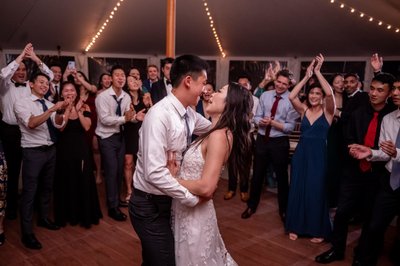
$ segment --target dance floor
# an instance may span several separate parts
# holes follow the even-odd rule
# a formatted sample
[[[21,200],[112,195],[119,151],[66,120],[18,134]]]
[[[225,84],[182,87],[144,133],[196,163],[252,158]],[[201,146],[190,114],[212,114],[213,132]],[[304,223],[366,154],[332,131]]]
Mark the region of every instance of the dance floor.
[[[141,265],[141,248],[139,240],[129,221],[123,222],[116,222],[105,215],[100,224],[89,229],[85,229],[79,226],[68,226],[58,231],[51,231],[36,227],[34,229],[36,235],[44,247],[39,251],[31,250],[24,248],[20,241],[19,220],[11,221],[5,221],[6,231],[6,243],[0,247],[0,265],[118,265]],[[319,265],[314,262],[314,257],[330,247],[328,243],[316,244],[312,243],[307,239],[290,240],[285,233],[277,212],[277,203],[276,194],[272,191],[264,191],[257,213],[247,220],[242,220],[240,216],[246,205],[241,202],[239,195],[228,201],[223,200],[223,194],[227,188],[227,180],[221,180],[214,197],[220,230],[228,250],[239,265],[248,266],[273,265]],[[357,226],[352,226],[348,239],[347,253],[344,261],[331,263],[332,266],[351,265],[353,249],[357,241],[360,231]],[[392,226],[387,234],[383,256],[380,260],[379,265],[391,265],[387,257],[388,250],[392,243],[395,230]],[[98,186],[100,194],[103,214],[107,214],[105,206],[104,193],[104,184]],[[127,214],[127,208],[121,209]]]

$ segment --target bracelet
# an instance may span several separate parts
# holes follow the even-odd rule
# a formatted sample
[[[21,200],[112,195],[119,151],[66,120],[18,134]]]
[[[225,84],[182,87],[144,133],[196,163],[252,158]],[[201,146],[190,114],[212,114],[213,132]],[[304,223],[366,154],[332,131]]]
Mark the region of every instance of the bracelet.
[[[41,67],[43,66],[43,62],[41,60],[40,63],[39,62],[38,66]]]

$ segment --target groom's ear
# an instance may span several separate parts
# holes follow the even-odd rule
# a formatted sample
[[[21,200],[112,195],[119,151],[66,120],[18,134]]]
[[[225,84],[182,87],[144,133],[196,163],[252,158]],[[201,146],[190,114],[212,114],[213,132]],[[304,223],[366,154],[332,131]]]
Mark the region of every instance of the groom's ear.
[[[189,75],[188,75],[184,77],[182,81],[186,88],[190,88],[191,84],[191,83],[193,80],[193,78]]]

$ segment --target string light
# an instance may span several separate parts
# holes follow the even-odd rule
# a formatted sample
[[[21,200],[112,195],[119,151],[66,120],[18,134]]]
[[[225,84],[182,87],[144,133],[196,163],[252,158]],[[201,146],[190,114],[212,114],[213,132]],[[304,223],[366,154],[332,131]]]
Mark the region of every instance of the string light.
[[[212,30],[212,34],[213,32],[214,37],[219,49],[222,56],[224,59],[226,56],[226,54],[222,46],[217,33],[211,13],[210,9],[206,0],[203,0],[203,5],[205,9],[205,12],[208,18],[209,18],[210,23],[210,27]]]
[[[396,33],[399,33],[400,31],[400,27],[397,27],[383,21],[384,20],[376,19],[375,21],[374,17],[371,16],[362,11],[360,11],[353,7],[349,6],[346,4],[345,3],[333,0],[330,0],[331,5],[332,4],[337,3],[341,9],[348,10],[350,10],[350,13],[359,15],[360,19],[361,18],[367,17],[369,22],[378,21],[376,22],[378,26],[381,26],[385,24],[387,26],[385,26],[387,30],[392,30]]]
[[[98,38],[99,38],[101,34],[105,29],[108,25],[110,21],[114,18],[115,13],[118,11],[118,6],[119,8],[124,0],[119,0],[113,8],[112,8],[110,13],[108,17],[91,40],[91,42],[86,46],[85,51],[86,52],[88,52],[92,47],[95,43]]]

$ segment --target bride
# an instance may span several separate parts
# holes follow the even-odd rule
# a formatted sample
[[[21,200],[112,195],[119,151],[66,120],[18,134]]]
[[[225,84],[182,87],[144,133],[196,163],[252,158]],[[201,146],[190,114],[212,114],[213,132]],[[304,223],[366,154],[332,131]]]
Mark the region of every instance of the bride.
[[[172,228],[175,240],[175,253],[176,265],[180,266],[197,265],[237,265],[226,249],[218,228],[216,215],[212,199],[210,200],[216,188],[222,170],[225,163],[234,165],[240,177],[251,162],[250,115],[253,103],[251,94],[237,83],[231,83],[213,94],[206,111],[212,118],[212,130],[195,140],[185,154],[182,164],[178,171],[178,163],[172,154],[168,164],[171,174],[177,173],[178,181],[194,194],[206,199],[194,207],[188,207],[182,204],[177,200],[173,200],[172,207]]]

